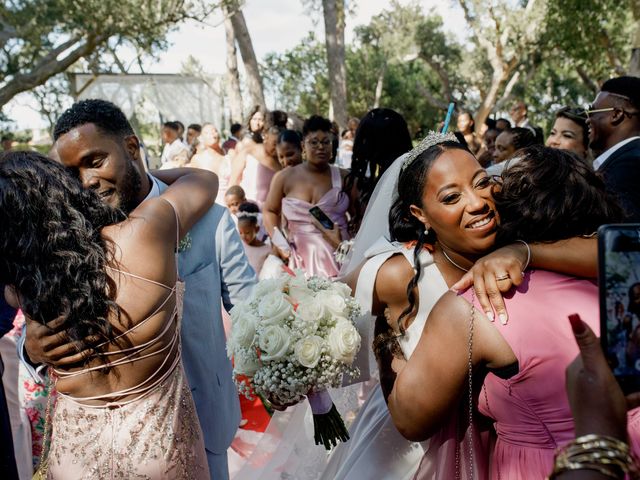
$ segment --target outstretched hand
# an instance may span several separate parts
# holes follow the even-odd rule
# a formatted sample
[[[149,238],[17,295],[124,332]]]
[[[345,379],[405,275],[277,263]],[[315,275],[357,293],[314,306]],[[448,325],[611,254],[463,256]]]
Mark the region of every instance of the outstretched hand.
[[[492,320],[497,319],[506,325],[508,318],[508,314],[503,300],[502,293],[508,292],[512,287],[520,285],[523,280],[523,272],[527,259],[527,249],[522,243],[516,243],[498,249],[476,261],[469,271],[456,283],[450,289],[459,292],[473,286],[477,299],[488,318]]]
[[[581,352],[574,361],[566,369],[566,387],[571,408],[575,423],[576,436],[595,434],[611,436],[626,441],[627,407],[631,408],[640,404],[638,394],[632,395],[626,399],[612,372],[607,363],[601,348],[599,340],[589,326],[581,320],[578,314],[569,316],[574,336]]]

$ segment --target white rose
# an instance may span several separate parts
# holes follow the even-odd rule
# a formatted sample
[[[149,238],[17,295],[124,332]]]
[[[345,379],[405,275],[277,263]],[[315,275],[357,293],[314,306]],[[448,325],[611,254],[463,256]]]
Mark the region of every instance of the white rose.
[[[277,360],[287,355],[290,343],[290,333],[287,329],[277,325],[271,325],[264,328],[259,334],[259,338],[258,345],[261,352],[260,359],[264,361]]]
[[[350,365],[353,361],[357,352],[360,348],[361,338],[353,324],[347,320],[341,319],[336,324],[330,331],[327,338],[329,349],[333,358],[346,364]]]
[[[281,292],[285,283],[287,279],[283,277],[277,277],[279,278],[261,280],[254,288],[253,293],[253,297],[256,299],[261,300],[264,296],[274,292]]]
[[[330,290],[325,290],[318,293],[316,297],[316,301],[323,305],[325,310],[333,316],[344,316],[346,305],[345,301],[343,297],[335,293]]]
[[[342,282],[337,282],[333,282],[330,289],[339,295],[344,298],[346,297],[350,297],[352,293],[352,289],[346,284]]]
[[[232,315],[232,322],[231,337],[234,343],[243,347],[247,347],[251,345],[254,339],[256,331],[256,327],[259,319],[247,309],[239,311],[243,314],[236,314],[234,319]]]
[[[286,318],[292,314],[293,309],[291,304],[281,292],[277,291],[264,296],[258,306],[258,313],[262,319],[262,325],[276,325],[282,323]]]
[[[324,342],[322,338],[316,335],[312,335],[301,340],[295,345],[295,356],[300,364],[308,368],[314,368],[321,358],[322,348]]]
[[[257,372],[260,367],[259,361],[257,357],[249,353],[239,353],[234,356],[234,369],[237,374],[245,375],[251,377]]]
[[[320,321],[324,314],[324,310],[322,305],[314,299],[309,299],[309,300],[299,305],[296,311],[296,316],[303,321],[308,324],[317,327]]]

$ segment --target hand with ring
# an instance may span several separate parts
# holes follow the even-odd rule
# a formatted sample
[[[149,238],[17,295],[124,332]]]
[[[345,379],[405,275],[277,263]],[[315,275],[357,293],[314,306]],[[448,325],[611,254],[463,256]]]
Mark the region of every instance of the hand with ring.
[[[477,298],[484,312],[490,320],[499,319],[502,324],[507,324],[508,316],[502,295],[510,290],[514,286],[520,285],[523,280],[523,271],[527,265],[529,256],[527,246],[522,243],[515,243],[501,248],[479,259],[471,268],[451,289],[456,292],[461,291],[473,286]]]

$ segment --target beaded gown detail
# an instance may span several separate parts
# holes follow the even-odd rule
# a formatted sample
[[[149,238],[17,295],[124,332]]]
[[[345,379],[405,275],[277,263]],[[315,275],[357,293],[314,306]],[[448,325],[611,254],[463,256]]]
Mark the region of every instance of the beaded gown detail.
[[[115,357],[113,361],[75,371],[51,370],[56,381],[72,377],[82,377],[88,381],[102,369],[115,367],[159,355],[163,355],[159,367],[145,379],[136,385],[117,391],[89,397],[73,397],[59,392],[52,418],[52,438],[47,479],[81,480],[98,479],[160,480],[189,479],[206,480],[210,478],[203,437],[191,393],[181,362],[180,330],[185,282],[177,281],[173,287],[139,276],[111,268],[115,272],[165,289],[169,292],[163,302],[147,317],[116,337],[117,340],[139,329],[165,307],[170,300],[175,297],[175,307],[159,333],[149,340],[135,346],[118,350],[108,350],[103,353],[107,359]]]

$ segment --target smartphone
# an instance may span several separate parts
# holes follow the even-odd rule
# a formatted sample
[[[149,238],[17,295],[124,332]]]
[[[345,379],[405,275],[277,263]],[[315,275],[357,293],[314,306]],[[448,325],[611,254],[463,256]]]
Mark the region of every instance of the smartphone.
[[[622,224],[618,225],[602,225],[598,231],[599,281],[600,303],[601,340],[603,350],[611,368],[622,389],[625,394],[640,391],[640,224]]]
[[[331,230],[334,228],[334,222],[317,206],[315,206],[311,208],[310,207],[309,212],[313,217],[317,219],[324,228]]]

